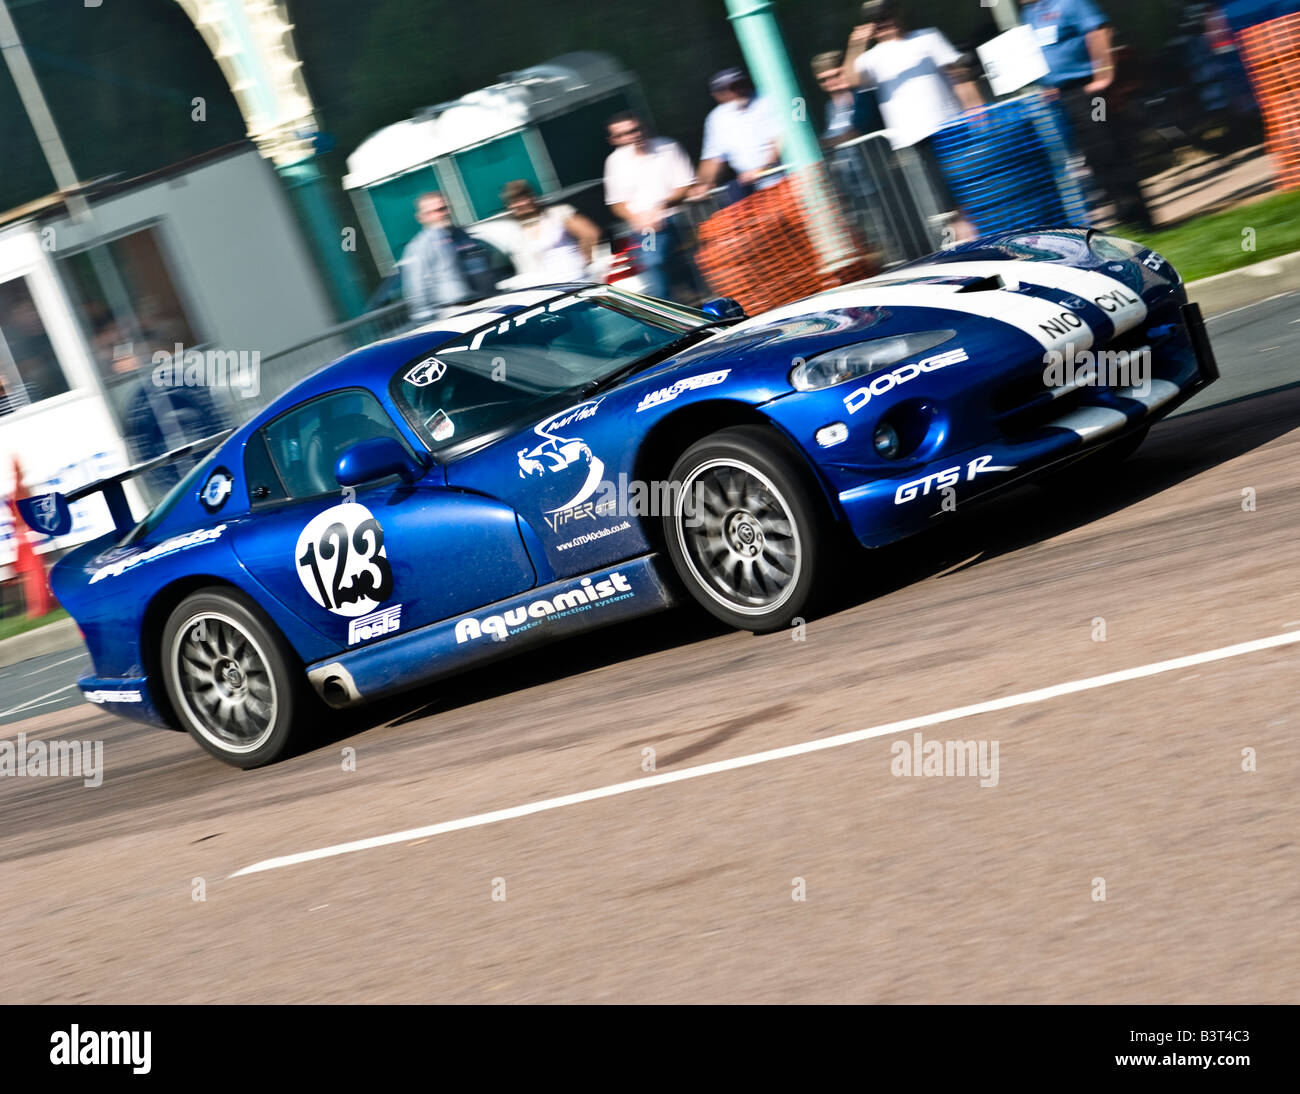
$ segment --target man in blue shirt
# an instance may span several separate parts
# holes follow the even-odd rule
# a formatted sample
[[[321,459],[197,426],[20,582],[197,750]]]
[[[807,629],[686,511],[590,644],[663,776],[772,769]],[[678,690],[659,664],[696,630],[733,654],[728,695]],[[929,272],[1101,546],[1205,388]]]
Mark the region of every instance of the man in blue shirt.
[[[1096,180],[1114,204],[1120,221],[1150,232],[1153,225],[1137,172],[1135,141],[1131,140],[1128,119],[1114,95],[1113,33],[1108,20],[1090,0],[1019,0],[1023,18],[1033,29],[1050,71],[1045,81],[1057,90],[1078,146]],[[1104,113],[1097,109],[1099,99],[1104,105]]]
[[[422,228],[404,249],[398,264],[401,274],[403,296],[412,319],[421,322],[433,318],[442,309],[464,302],[485,297],[493,293],[495,283],[488,254],[485,247],[461,228],[453,224],[446,200],[439,192],[428,192],[418,197],[416,217]]]

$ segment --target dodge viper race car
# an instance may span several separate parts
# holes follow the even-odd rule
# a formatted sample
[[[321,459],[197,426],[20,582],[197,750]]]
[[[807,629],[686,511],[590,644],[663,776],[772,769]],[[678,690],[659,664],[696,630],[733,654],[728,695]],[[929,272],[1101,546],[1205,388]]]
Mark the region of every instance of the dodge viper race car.
[[[566,285],[501,295],[413,333],[355,351],[307,378],[217,445],[141,523],[134,522],[118,475],[66,497],[52,493],[23,501],[24,516],[38,532],[66,533],[70,501],[103,492],[118,529],[67,554],[51,575],[56,595],[78,621],[95,666],[79,683],[86,697],[129,717],[188,730],[213,755],[244,768],[275,760],[326,706],[345,708],[590,628],[660,610],[686,594],[729,625],[761,632],[785,627],[808,610],[839,540],[871,549],[931,527],[957,506],[1052,468],[1133,450],[1150,425],[1218,376],[1202,322],[1172,267],[1150,250],[1088,229],[1011,233],[958,246],[871,280],[830,290],[749,319],[725,299],[698,311],[600,286]],[[1124,375],[1094,366],[1104,360],[1143,365]]]

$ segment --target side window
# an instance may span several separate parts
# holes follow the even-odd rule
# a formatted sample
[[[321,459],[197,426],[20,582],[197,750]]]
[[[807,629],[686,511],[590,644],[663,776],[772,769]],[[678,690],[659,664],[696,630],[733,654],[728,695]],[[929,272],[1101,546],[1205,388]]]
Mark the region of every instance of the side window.
[[[285,489],[271,462],[263,429],[249,438],[245,451],[245,476],[251,504],[255,505],[284,500],[287,496]]]
[[[290,498],[308,498],[339,491],[334,471],[338,459],[347,448],[360,441],[388,436],[407,446],[388,415],[370,391],[348,390],[318,398],[280,416],[262,430],[270,460]]]

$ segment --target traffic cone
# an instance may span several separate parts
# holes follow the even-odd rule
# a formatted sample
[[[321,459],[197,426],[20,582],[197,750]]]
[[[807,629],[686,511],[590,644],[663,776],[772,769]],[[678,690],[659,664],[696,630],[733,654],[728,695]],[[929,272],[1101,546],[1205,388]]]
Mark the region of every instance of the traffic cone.
[[[33,549],[26,526],[18,514],[17,501],[23,494],[22,478],[18,460],[13,457],[13,476],[14,486],[8,502],[17,548],[15,568],[18,575],[22,577],[27,617],[33,619],[46,615],[54,609],[55,604],[43,562]]]

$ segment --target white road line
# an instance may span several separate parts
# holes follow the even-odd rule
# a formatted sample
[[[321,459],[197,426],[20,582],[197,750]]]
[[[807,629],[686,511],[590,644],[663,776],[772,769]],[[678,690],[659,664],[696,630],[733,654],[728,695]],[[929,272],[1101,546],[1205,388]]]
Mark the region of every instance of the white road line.
[[[875,738],[905,733],[928,726],[1003,710],[1300,642],[1300,629],[1208,651],[1087,678],[856,731],[664,773],[458,819],[264,860],[233,872],[230,879],[312,861],[473,828],[660,786],[840,747]]]
[[[78,686],[74,683],[44,694],[0,713],[0,717],[5,717],[23,710],[44,700],[60,694]]]
[[[71,662],[80,660],[87,655],[83,652],[44,666],[33,672],[28,674],[29,677],[41,675],[53,669]]]
[[[1209,323],[1283,298],[1288,296],[1295,295],[1293,291],[1286,291],[1255,301],[1251,303],[1206,317],[1205,321]]]

